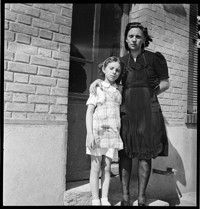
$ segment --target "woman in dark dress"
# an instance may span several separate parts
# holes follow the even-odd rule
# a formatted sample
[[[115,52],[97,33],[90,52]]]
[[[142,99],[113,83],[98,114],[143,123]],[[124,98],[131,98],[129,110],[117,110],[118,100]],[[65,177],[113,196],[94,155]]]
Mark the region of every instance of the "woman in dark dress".
[[[129,53],[120,59],[124,66],[121,76],[121,80],[123,88],[122,94],[123,98],[123,102],[121,106],[121,136],[123,141],[124,149],[119,151],[119,173],[122,186],[123,198],[121,202],[122,206],[130,206],[130,197],[129,188],[132,166],[132,158],[138,158],[138,205],[143,207],[146,203],[146,198],[145,194],[151,171],[151,159],[160,156],[168,156],[168,145],[166,131],[163,117],[160,105],[158,100],[157,95],[161,93],[169,88],[168,73],[168,69],[166,61],[163,55],[159,52],[152,52],[145,50],[152,38],[148,34],[148,30],[139,23],[129,23],[126,27],[124,37],[125,47],[128,52]],[[91,90],[97,83],[100,84],[98,80],[91,85]]]

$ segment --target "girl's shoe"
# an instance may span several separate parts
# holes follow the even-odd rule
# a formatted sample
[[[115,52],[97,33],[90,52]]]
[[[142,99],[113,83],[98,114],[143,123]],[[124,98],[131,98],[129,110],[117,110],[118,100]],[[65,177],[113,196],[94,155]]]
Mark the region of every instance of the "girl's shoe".
[[[100,199],[93,199],[92,202],[92,206],[102,205],[101,204]]]
[[[111,206],[110,202],[109,202],[107,197],[103,197],[102,199],[101,197],[101,205],[104,206]]]

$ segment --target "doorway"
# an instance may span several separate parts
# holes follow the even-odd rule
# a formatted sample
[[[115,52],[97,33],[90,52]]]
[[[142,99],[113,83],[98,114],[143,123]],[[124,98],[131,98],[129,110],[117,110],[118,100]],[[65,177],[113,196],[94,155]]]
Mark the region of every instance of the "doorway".
[[[121,34],[122,29],[128,20],[124,15],[127,16],[125,6],[121,4],[73,4],[72,26],[71,37],[70,65],[69,78],[69,87],[68,110],[68,132],[67,155],[66,182],[89,179],[90,165],[90,156],[86,154],[85,139],[86,141],[86,127],[85,122],[86,106],[86,102],[89,96],[89,86],[95,79],[99,78],[98,71],[98,64],[111,55],[122,56],[123,43],[122,32]]]

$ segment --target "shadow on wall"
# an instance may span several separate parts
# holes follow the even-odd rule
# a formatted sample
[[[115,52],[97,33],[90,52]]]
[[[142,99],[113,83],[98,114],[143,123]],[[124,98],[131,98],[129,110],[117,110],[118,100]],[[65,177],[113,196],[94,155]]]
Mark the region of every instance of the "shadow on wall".
[[[178,180],[183,186],[186,186],[185,170],[184,167],[182,160],[179,154],[172,144],[171,144],[170,140],[168,140],[169,146],[169,153],[168,157],[159,157],[152,161],[152,172],[147,189],[147,194],[149,198],[154,198],[163,200],[168,202],[171,206],[178,205],[180,204],[180,198],[182,195],[180,190],[177,184]],[[172,167],[172,172],[167,172],[167,168],[170,170]],[[155,172],[154,168],[158,171],[162,171],[160,173]],[[162,172],[163,170],[163,174],[161,174]]]

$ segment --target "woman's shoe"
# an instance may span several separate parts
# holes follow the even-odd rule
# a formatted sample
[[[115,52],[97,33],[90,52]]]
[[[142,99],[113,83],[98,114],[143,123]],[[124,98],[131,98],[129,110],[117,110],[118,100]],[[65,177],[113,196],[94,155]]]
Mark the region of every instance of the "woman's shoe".
[[[146,198],[144,197],[140,198],[138,198],[138,206],[146,206]]]
[[[127,201],[123,200],[121,202],[121,206],[130,206],[130,200]]]

